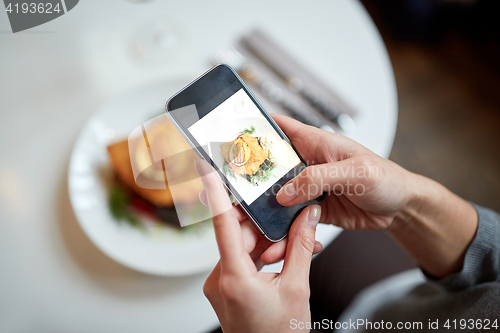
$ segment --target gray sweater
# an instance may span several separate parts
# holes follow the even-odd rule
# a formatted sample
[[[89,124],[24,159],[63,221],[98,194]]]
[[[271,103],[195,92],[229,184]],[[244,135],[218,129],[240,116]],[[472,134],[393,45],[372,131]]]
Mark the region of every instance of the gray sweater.
[[[401,331],[420,332],[500,332],[500,215],[488,209],[475,205],[479,218],[478,230],[474,239],[466,254],[464,264],[461,271],[440,280],[427,276],[425,280],[420,272],[410,272],[381,283],[370,288],[354,301],[353,306],[346,311],[339,321],[353,321],[364,318],[365,324],[355,329],[337,330],[341,332],[373,332],[395,331],[398,323],[406,324],[408,329]],[[382,329],[381,320],[385,323],[389,322],[393,329],[388,329],[387,325]],[[365,321],[371,321],[371,326],[367,325]]]

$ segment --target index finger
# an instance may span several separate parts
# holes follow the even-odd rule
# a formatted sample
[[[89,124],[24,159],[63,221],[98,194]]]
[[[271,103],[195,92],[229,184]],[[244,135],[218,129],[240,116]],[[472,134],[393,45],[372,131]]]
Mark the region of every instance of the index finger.
[[[221,270],[238,273],[244,268],[249,266],[244,264],[248,261],[254,266],[244,248],[244,244],[240,224],[234,213],[229,197],[217,172],[204,160],[199,159],[195,161],[195,166],[200,176],[206,192],[208,204],[211,214],[221,259]]]
[[[278,125],[288,137],[303,158],[310,164],[312,160],[316,163],[324,163],[325,161],[318,160],[318,148],[321,144],[321,137],[325,134],[322,130],[315,127],[304,124],[292,118],[278,114],[271,114],[272,117]]]

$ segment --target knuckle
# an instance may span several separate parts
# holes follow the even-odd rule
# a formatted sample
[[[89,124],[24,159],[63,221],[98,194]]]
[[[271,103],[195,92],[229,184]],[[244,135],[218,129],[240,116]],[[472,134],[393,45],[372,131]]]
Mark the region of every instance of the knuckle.
[[[213,292],[213,287],[208,279],[207,279],[204,284],[203,287],[203,292],[205,296],[205,297],[209,299],[213,297],[214,293]]]
[[[367,155],[363,155],[358,158],[357,163],[357,168],[359,172],[357,177],[363,179],[359,179],[359,181],[370,187],[375,185],[379,176],[380,168],[380,160],[377,159],[377,157]]]
[[[365,169],[366,170],[368,170],[376,165],[374,159],[373,161],[373,157],[366,155],[362,155],[357,158],[357,163],[358,167],[361,167]]]

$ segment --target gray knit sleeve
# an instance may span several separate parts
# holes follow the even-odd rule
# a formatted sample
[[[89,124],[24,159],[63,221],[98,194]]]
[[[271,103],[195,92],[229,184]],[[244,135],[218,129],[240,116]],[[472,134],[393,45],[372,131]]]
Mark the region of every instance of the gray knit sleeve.
[[[500,282],[500,214],[486,208],[473,204],[478,214],[478,228],[474,239],[466,253],[463,267],[461,271],[450,275],[440,280],[434,280],[451,292],[466,289],[480,284],[492,282]]]

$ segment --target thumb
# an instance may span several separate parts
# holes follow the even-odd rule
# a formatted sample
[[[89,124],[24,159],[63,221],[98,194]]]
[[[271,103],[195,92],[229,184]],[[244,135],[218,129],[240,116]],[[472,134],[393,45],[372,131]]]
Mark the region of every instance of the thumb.
[[[343,194],[348,184],[356,182],[354,171],[357,166],[355,163],[359,163],[355,158],[352,158],[340,161],[309,166],[305,168],[302,172],[280,189],[276,198],[281,205],[287,206],[291,206],[306,202],[316,198],[325,192],[331,192]]]
[[[315,242],[315,233],[321,214],[321,207],[317,205],[311,205],[302,211],[293,223],[288,236],[289,237],[286,251],[282,276],[284,282],[289,283],[295,286],[309,282],[309,273],[312,255],[314,250]]]

